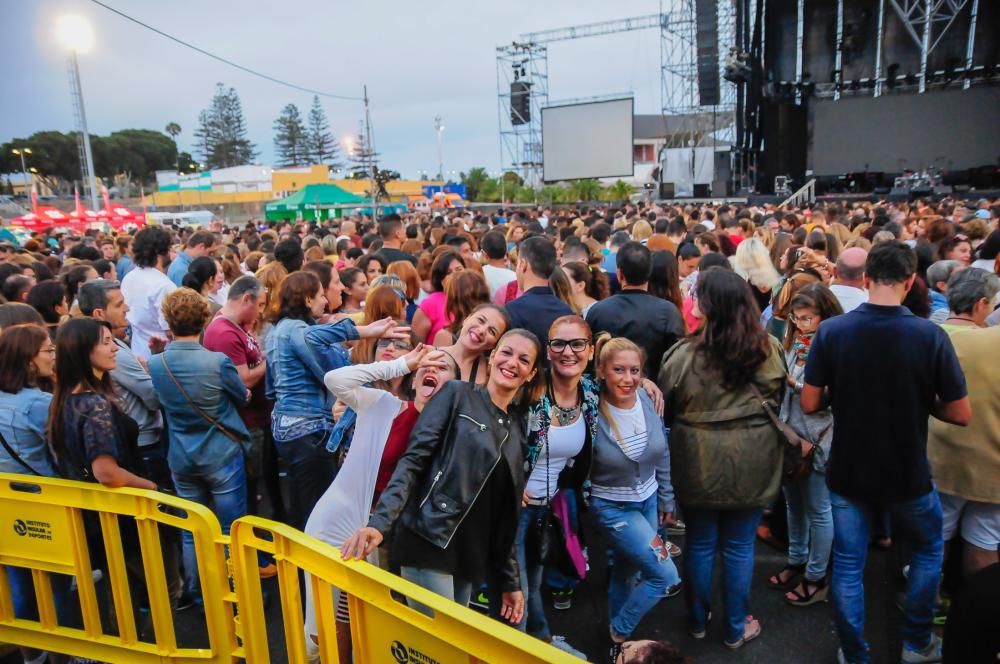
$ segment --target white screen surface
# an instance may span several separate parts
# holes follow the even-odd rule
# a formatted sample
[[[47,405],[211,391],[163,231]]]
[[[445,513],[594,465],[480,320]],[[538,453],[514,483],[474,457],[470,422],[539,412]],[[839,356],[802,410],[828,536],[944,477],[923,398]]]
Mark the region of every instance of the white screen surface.
[[[633,98],[542,108],[543,178],[546,182],[587,178],[630,177],[634,174],[633,151]]]

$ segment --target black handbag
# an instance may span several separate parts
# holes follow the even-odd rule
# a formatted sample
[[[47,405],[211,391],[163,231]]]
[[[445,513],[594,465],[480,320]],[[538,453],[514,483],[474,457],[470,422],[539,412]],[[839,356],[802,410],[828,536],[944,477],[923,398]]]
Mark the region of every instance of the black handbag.
[[[812,470],[815,447],[812,443],[798,435],[789,425],[781,421],[771,405],[762,395],[756,386],[751,382],[749,384],[764,411],[779,434],[783,457],[783,474],[788,479],[802,479],[808,476]]]

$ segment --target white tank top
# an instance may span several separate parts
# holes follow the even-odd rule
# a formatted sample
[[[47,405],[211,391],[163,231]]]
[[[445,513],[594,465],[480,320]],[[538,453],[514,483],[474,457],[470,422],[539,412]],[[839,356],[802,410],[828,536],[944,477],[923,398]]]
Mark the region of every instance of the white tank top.
[[[550,425],[547,446],[540,450],[534,467],[526,485],[527,495],[534,499],[542,499],[549,497],[556,492],[559,475],[565,467],[570,459],[574,457],[581,451],[585,441],[586,432],[584,418],[582,413],[573,424],[561,427]],[[548,497],[546,493],[546,474],[548,478]]]

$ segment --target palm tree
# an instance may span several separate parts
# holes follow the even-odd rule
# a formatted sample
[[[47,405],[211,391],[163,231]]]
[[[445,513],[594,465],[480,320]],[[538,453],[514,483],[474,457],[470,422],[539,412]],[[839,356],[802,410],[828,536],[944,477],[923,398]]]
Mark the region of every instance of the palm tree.
[[[634,187],[620,179],[607,188],[607,193],[610,199],[616,201],[628,201],[634,191]]]
[[[182,132],[181,126],[175,122],[170,122],[165,126],[165,131],[173,140],[175,144],[175,152],[177,153],[177,157],[175,161],[175,170],[179,170],[179,152],[177,145],[176,136]]]
[[[601,191],[601,187],[599,183],[596,179],[583,179],[572,182],[571,189],[577,201],[594,201],[598,200]]]

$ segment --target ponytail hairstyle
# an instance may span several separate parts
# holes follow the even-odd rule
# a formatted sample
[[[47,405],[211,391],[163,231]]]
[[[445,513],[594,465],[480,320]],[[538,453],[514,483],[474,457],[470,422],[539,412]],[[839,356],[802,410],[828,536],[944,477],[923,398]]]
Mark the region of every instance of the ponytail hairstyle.
[[[612,337],[608,332],[602,332],[595,339],[595,361],[598,378],[603,383],[603,375],[606,364],[618,353],[631,351],[638,355],[640,367],[645,365],[645,354],[639,346],[625,337]],[[599,411],[606,419],[618,444],[623,446],[624,438],[619,429],[616,421],[609,411],[602,384],[601,396],[599,402]]]
[[[549,279],[549,285],[556,297],[568,305],[575,313],[580,313],[574,300],[572,290],[572,286],[567,275],[562,268],[557,265],[552,272]]]
[[[522,328],[514,328],[504,333],[498,340],[490,354],[491,358],[507,337],[512,335],[521,337],[532,343],[536,352],[534,367],[535,375],[520,388],[512,403],[519,408],[526,408],[531,404],[541,400],[545,393],[547,384],[546,373],[543,369],[542,345],[537,336],[529,330]],[[492,363],[487,363],[487,381],[490,373]]]
[[[598,301],[605,299],[609,295],[610,289],[607,277],[603,271],[586,263],[575,261],[564,264],[561,268],[572,280],[585,283],[584,291],[587,296]]]

